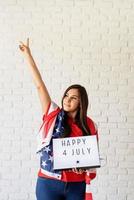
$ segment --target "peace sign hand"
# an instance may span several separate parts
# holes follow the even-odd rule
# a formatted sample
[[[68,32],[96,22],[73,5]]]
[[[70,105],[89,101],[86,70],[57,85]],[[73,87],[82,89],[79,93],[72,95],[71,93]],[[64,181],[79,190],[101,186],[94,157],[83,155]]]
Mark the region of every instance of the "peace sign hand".
[[[26,54],[30,54],[29,42],[29,38],[27,38],[27,43],[25,45],[21,40],[20,42],[19,49],[20,49],[22,53]]]

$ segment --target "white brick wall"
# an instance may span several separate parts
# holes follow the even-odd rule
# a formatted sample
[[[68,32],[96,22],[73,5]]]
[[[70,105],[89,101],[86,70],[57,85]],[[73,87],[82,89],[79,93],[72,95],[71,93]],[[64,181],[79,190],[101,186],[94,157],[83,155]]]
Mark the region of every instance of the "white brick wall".
[[[18,48],[20,40],[24,41],[29,37],[33,54],[42,74],[44,80],[54,100],[59,103],[64,90],[68,86],[73,83],[79,83],[84,85],[87,89],[89,96],[90,104],[89,115],[95,120],[98,125],[100,134],[100,148],[101,154],[107,161],[105,166],[98,170],[98,175],[95,181],[92,182],[92,187],[94,200],[134,200],[134,192],[133,188],[134,182],[134,77],[134,0],[27,0],[0,0],[0,114],[0,196],[0,200],[35,200],[35,187],[39,160],[36,156],[36,134],[41,123],[41,108],[35,88],[26,65]]]

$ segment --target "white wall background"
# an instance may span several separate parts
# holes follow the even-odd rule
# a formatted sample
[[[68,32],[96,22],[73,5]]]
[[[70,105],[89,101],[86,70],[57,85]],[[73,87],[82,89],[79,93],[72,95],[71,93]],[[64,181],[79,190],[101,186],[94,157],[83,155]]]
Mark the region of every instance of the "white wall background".
[[[72,83],[79,83],[84,85],[87,89],[89,95],[90,105],[88,114],[95,120],[99,127],[101,155],[107,159],[106,165],[98,170],[98,175],[95,181],[92,182],[94,200],[134,200],[134,191],[133,187],[134,183],[134,0],[27,0],[0,0],[0,200],[35,200],[35,187],[38,168],[39,166],[36,154],[36,134],[41,123],[41,108],[36,90],[22,55],[18,48],[20,40],[25,41],[28,36],[30,39],[30,43],[33,54],[52,97],[55,101],[59,103],[64,90]]]

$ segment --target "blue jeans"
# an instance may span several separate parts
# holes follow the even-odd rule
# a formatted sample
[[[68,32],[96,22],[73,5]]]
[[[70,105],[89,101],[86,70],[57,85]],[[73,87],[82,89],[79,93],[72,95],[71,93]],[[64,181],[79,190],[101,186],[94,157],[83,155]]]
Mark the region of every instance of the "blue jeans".
[[[36,190],[36,194],[37,200],[84,200],[85,193],[85,189],[86,185],[85,182],[68,182],[68,183],[58,180],[49,179],[45,178],[38,177],[37,181]]]

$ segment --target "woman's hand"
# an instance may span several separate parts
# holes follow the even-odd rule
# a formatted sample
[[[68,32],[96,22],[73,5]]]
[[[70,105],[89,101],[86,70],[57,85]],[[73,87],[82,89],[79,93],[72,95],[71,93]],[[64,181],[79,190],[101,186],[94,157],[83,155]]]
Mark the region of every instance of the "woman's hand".
[[[83,169],[79,168],[80,169],[76,168],[73,168],[72,170],[74,173],[81,174],[85,172],[92,173],[96,173],[96,169],[94,168],[87,169]]]
[[[27,38],[27,41],[25,45],[21,40],[20,43],[19,47],[21,51],[22,52],[26,55],[32,53],[30,52],[29,43],[29,38]]]
[[[43,114],[47,114],[46,113],[48,109],[49,104],[51,103],[51,99],[49,95],[48,91],[45,85],[37,66],[32,56],[29,46],[29,38],[27,38],[27,41],[25,45],[24,43],[20,41],[20,43],[19,47],[21,51],[25,56],[26,60],[27,60],[28,64],[33,80],[38,91],[39,96],[41,103]]]
[[[85,170],[76,168],[73,168],[72,170],[74,173],[81,174],[84,172],[85,172]]]

